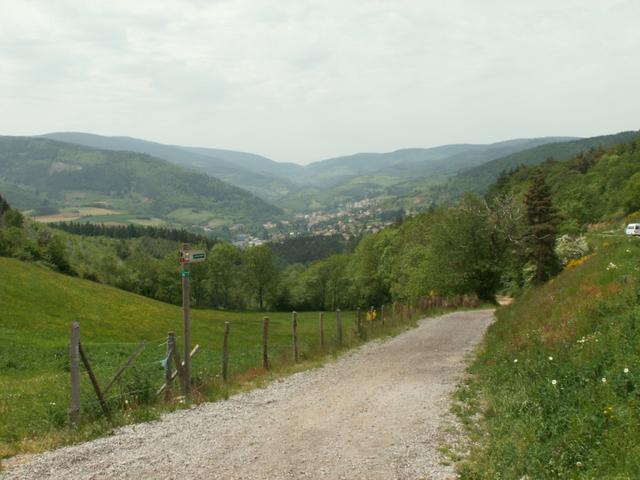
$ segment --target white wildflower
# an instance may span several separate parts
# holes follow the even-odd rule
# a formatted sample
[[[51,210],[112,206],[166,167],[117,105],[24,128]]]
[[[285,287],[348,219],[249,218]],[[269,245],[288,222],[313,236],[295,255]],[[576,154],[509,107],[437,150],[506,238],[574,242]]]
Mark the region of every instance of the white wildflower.
[[[623,372],[626,374],[629,373],[629,369],[628,368],[624,368]]]
[[[554,380],[551,380],[551,384],[555,386],[557,384],[557,380],[556,379],[552,379]]]
[[[548,359],[549,361],[553,361],[553,357],[551,356],[549,356]]]
[[[602,383],[606,383],[607,381],[606,377],[602,377],[601,381]]]

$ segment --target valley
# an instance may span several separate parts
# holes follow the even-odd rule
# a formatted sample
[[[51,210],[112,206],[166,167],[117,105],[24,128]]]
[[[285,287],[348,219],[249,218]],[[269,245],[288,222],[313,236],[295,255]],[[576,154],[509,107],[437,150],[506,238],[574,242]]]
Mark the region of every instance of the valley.
[[[398,0],[393,2],[202,1],[142,0],[135,2],[0,2],[0,406],[0,479],[407,480],[640,480],[640,98],[637,94],[640,3],[627,0],[504,2]]]
[[[469,435],[480,442],[457,468],[462,472],[528,470],[531,464],[509,461],[509,447],[494,433],[506,427],[487,416],[485,424],[469,426],[468,416],[488,414],[478,408],[483,388],[491,388],[495,408],[514,414],[502,401],[513,393],[495,384],[496,375],[512,375],[503,362],[495,366],[492,359],[516,355],[501,348],[513,341],[521,357],[544,373],[550,371],[537,349],[549,358],[561,358],[564,343],[607,334],[615,344],[626,345],[618,329],[603,329],[598,308],[620,316],[620,306],[632,313],[637,276],[634,260],[640,245],[622,234],[624,225],[640,213],[638,135],[624,134],[539,146],[516,155],[527,160],[500,174],[481,197],[469,193],[423,211],[385,208],[383,201],[368,198],[307,213],[276,210],[260,218],[248,205],[243,216],[229,202],[266,202],[231,185],[211,199],[209,190],[225,184],[211,176],[197,181],[202,188],[175,187],[164,175],[165,170],[190,181],[192,172],[139,153],[96,150],[40,139],[11,139],[4,160],[3,182],[11,181],[19,201],[47,200],[60,208],[35,222],[0,196],[0,301],[3,306],[0,334],[6,345],[0,353],[0,382],[9,394],[1,398],[0,456],[44,450],[105,435],[115,426],[143,422],[190,404],[226,398],[231,394],[325,362],[326,358],[375,338],[400,334],[422,317],[452,309],[494,306],[498,294],[516,297],[512,305],[498,308],[496,326],[489,327],[484,343],[495,350],[487,361],[475,359],[472,382],[458,389],[457,412]],[[190,303],[193,309],[193,338],[203,351],[194,361],[193,397],[177,396],[165,404],[153,393],[164,373],[161,365],[167,331],[180,331],[181,275],[176,255],[184,241],[203,251],[207,259],[189,269]],[[81,429],[68,424],[66,382],[68,327],[77,318],[82,322],[84,343],[103,383],[141,340],[150,345],[108,398],[115,420],[105,421],[84,376]],[[575,369],[585,368],[584,379],[611,378],[622,386],[624,378],[613,372],[635,365],[634,356],[623,349],[610,358],[599,351],[566,369],[544,374],[569,384]],[[451,336],[455,318],[475,319],[475,311],[429,321],[396,340],[443,346],[437,335]],[[608,390],[593,407],[605,411],[626,411],[635,400],[626,388]],[[212,208],[238,212],[219,225],[232,235],[233,242],[201,235]],[[272,320],[273,371],[259,367],[264,315]],[[230,379],[221,382],[221,341],[228,321],[233,329]],[[576,416],[593,408],[576,406],[582,390],[592,388],[585,383],[572,387],[574,404],[559,404],[575,412],[563,429],[580,436]],[[585,447],[613,452],[619,447],[614,440],[601,438]],[[523,306],[531,305],[524,330],[516,332],[512,323]],[[529,395],[535,402],[544,403],[546,382],[539,379]],[[185,204],[163,205],[173,188],[181,188]],[[615,429],[628,436],[635,417],[631,414]],[[542,324],[535,305],[542,305],[554,323]],[[573,305],[589,322],[570,316],[564,305]],[[291,327],[304,340],[291,352]],[[600,456],[592,471],[606,471],[608,459]],[[489,314],[478,318],[478,337],[491,319]],[[502,456],[493,458],[482,449],[490,442]],[[547,415],[544,424],[560,425],[567,419]],[[618,318],[633,331],[634,313]],[[135,179],[114,190],[126,171]],[[549,151],[569,155],[565,160],[548,159]],[[181,225],[174,218],[188,218],[187,229],[167,227]],[[571,449],[571,461],[582,462],[579,449]],[[466,346],[458,345],[445,357],[460,355]],[[527,422],[516,425],[524,435],[531,435]],[[148,201],[136,206],[131,199],[144,194]],[[572,468],[558,458],[558,473]],[[611,471],[627,468],[618,462],[610,462]],[[280,461],[263,466],[278,473]],[[413,372],[404,369],[398,377],[412,379]],[[424,326],[442,324],[444,334]],[[9,478],[21,471],[10,463]],[[595,294],[582,298],[576,291],[585,290]],[[319,335],[318,322],[331,333]],[[353,388],[363,385],[361,376],[354,379]],[[336,409],[340,394],[328,400]],[[198,472],[207,470],[195,456]],[[63,454],[58,469],[68,468]],[[200,201],[201,210],[186,206]],[[437,379],[421,384],[428,390]],[[428,361],[441,362],[444,357],[429,357]],[[512,439],[524,452],[527,445]],[[452,446],[445,449],[458,459]]]
[[[487,145],[460,144],[424,149],[406,149],[383,154],[359,154],[316,162],[306,166],[277,162],[258,155],[226,150],[168,145],[126,137],[109,137],[80,133],[55,133],[32,138],[0,137],[0,186],[8,200],[40,222],[78,221],[119,225],[134,224],[148,226],[181,227],[245,247],[301,236],[342,236],[346,241],[379,231],[397,221],[438,205],[449,205],[468,191],[482,194],[501,173],[522,165],[534,165],[550,158],[562,160],[582,150],[624,143],[635,136],[634,131],[620,134],[583,139],[560,137],[508,141]],[[80,183],[84,189],[73,190]],[[103,168],[109,164],[109,175]]]

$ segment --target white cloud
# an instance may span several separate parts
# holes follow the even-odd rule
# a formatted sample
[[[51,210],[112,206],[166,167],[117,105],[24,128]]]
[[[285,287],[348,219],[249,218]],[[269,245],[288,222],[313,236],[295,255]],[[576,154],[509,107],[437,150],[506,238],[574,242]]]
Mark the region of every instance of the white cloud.
[[[573,134],[588,135],[635,128],[640,98],[634,92],[640,76],[636,55],[640,44],[640,33],[635,24],[640,12],[637,2],[612,0],[511,2],[505,0],[432,2],[422,0],[380,1],[325,1],[263,0],[94,2],[64,1],[17,2],[0,0],[0,111],[0,134],[34,134],[61,129],[130,135],[170,143],[181,143],[253,151],[279,159],[304,162],[337,154],[464,141],[485,142],[524,136]]]

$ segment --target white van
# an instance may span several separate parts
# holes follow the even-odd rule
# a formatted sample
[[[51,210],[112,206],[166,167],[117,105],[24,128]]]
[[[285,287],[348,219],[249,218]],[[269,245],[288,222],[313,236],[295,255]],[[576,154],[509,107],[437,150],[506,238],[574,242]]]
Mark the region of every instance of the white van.
[[[625,232],[628,235],[635,235],[640,236],[640,224],[636,223],[632,223],[627,225]]]

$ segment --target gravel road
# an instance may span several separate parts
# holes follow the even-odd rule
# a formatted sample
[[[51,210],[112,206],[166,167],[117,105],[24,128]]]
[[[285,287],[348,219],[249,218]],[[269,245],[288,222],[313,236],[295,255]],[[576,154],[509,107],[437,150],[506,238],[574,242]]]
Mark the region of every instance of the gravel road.
[[[492,310],[453,313],[421,321],[419,327],[384,342],[372,342],[321,368],[296,374],[272,383],[268,387],[237,395],[226,401],[206,404],[165,415],[160,421],[121,428],[113,436],[35,456],[26,464],[15,467],[0,476],[4,479],[234,479],[455,479],[451,467],[441,465],[438,447],[443,435],[443,418],[448,409],[449,396],[464,368],[464,358],[479,341],[493,317]]]

